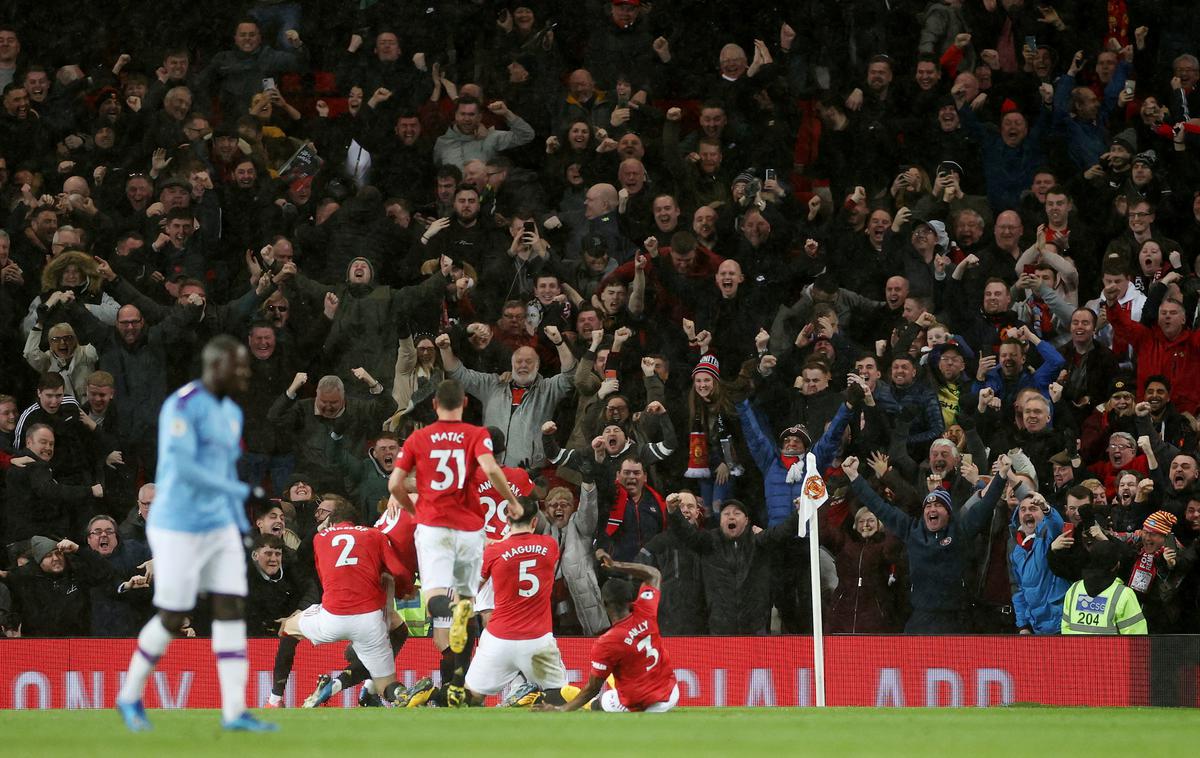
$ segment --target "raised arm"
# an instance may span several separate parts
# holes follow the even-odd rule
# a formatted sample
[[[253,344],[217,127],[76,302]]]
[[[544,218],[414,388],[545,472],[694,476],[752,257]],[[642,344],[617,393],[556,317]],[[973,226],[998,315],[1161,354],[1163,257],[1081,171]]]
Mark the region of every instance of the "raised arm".
[[[625,574],[657,589],[661,587],[661,573],[656,567],[645,564],[616,561],[604,550],[597,550],[596,554],[604,568]]]

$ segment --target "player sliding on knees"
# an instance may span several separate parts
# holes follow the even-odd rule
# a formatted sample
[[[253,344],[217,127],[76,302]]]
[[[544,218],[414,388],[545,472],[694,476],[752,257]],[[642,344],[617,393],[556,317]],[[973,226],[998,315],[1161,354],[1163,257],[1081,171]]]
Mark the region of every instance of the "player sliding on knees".
[[[495,456],[488,430],[461,421],[467,401],[461,382],[445,379],[437,387],[433,404],[439,420],[407,437],[389,479],[389,515],[402,507],[416,513],[415,544],[421,581],[429,615],[433,618],[433,638],[441,653],[440,669],[443,686],[439,691],[412,692],[411,708],[432,700],[441,705],[456,707],[466,704],[465,679],[474,629],[472,601],[479,583],[485,541],[484,518],[477,499],[468,491],[477,469],[482,469],[498,494],[515,512],[521,509]],[[406,479],[414,469],[418,497],[414,509]],[[442,334],[435,341],[440,348],[449,346],[449,336]],[[459,599],[452,606],[451,592]]]
[[[465,684],[470,705],[482,705],[486,696],[499,694],[522,676],[527,683],[513,692],[510,703],[536,692],[538,700],[561,705],[578,692],[578,688],[568,686],[566,671],[552,631],[552,599],[554,580],[560,552],[557,541],[552,536],[537,534],[538,507],[536,500],[525,497],[515,509],[510,505],[507,509],[508,537],[486,546],[483,557],[482,576],[493,583],[495,607],[466,675]]]
[[[318,676],[316,687],[303,702],[302,708],[314,708],[322,705],[336,694],[364,682],[358,701],[360,706],[378,707],[386,704],[352,643],[342,652],[349,665],[335,676],[324,673]],[[412,524],[410,515],[403,511],[399,518],[392,520],[384,512],[373,527],[386,536],[408,576],[415,575],[417,568],[412,543]],[[389,627],[388,636],[394,659],[399,655],[409,636],[408,628],[399,614],[395,612],[391,594],[385,609]],[[330,513],[346,500],[336,494],[327,494],[322,499],[321,506],[331,508]],[[398,695],[387,704],[406,704],[407,692]],[[380,502],[379,508],[386,508],[386,499]]]
[[[315,645],[344,640],[351,641],[356,656],[373,680],[375,689],[388,704],[404,704],[404,686],[396,681],[394,653],[389,634],[389,622],[394,621],[393,590],[397,587],[403,595],[413,587],[412,575],[399,560],[386,535],[379,530],[355,524],[359,508],[339,496],[330,517],[331,526],[315,534],[313,545],[318,576],[323,588],[322,602],[290,616],[282,625],[280,634],[310,641]],[[349,679],[353,670],[343,672]]]
[[[130,731],[150,730],[142,699],[146,681],[173,638],[181,634],[201,592],[209,595],[213,615],[212,638],[222,703],[223,728],[238,731],[275,731],[277,725],[260,722],[246,710],[245,694],[248,671],[244,602],[248,588],[243,537],[250,529],[245,506],[252,488],[237,478],[237,461],[240,454],[243,414],[230,395],[246,391],[251,373],[247,348],[228,336],[218,336],[207,343],[202,352],[203,378],[181,387],[164,402],[159,417],[157,488],[147,524],[147,537],[154,559],[154,605],[159,611],[143,628],[115,704]]]
[[[596,554],[605,568],[626,574],[641,581],[640,588],[624,579],[612,578],[602,588],[602,599],[613,625],[594,643],[591,654],[592,670],[586,685],[565,706],[544,703],[533,706],[538,710],[570,711],[582,709],[611,712],[643,711],[648,712],[664,712],[673,708],[679,700],[679,688],[658,628],[657,618],[660,599],[661,573],[652,566],[614,561],[604,550],[598,550]],[[598,699],[606,679],[611,676],[615,689],[606,690]]]

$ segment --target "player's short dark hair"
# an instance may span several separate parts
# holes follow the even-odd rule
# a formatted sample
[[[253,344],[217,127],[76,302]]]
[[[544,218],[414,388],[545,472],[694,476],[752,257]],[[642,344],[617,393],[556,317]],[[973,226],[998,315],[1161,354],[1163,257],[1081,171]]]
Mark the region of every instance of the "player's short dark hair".
[[[360,509],[346,498],[336,493],[325,493],[321,497],[319,502],[329,501],[334,504],[329,517],[331,525],[345,522],[354,523],[358,523],[360,513]]]
[[[58,372],[44,372],[39,376],[39,380],[37,386],[38,391],[54,389],[65,389],[65,383],[63,377]]]
[[[637,588],[632,582],[623,578],[615,577],[607,580],[602,588],[602,601],[605,606],[616,607],[628,606],[633,601]]]
[[[465,398],[465,394],[462,384],[456,380],[452,379],[446,379],[439,383],[436,389],[435,398],[439,408],[446,410],[455,410],[463,406]]]
[[[517,499],[523,508],[523,511],[519,518],[514,518],[512,514],[508,514],[508,522],[512,524],[527,525],[531,523],[533,518],[539,514],[539,505],[537,499],[526,496],[522,496]]]
[[[202,353],[202,362],[206,367],[221,360],[226,356],[237,352],[241,347],[241,343],[231,335],[223,334],[211,339],[205,346]]]
[[[498,455],[506,451],[506,438],[504,432],[499,428],[495,426],[488,426],[487,430],[491,438],[494,454]]]

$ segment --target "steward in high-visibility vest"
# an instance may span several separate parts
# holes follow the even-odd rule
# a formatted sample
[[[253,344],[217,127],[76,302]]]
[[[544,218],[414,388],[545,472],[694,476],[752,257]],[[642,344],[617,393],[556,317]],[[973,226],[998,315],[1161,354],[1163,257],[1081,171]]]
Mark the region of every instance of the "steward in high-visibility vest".
[[[1071,585],[1064,598],[1061,625],[1061,634],[1122,635],[1148,635],[1148,627],[1135,592],[1115,576],[1120,559],[1120,548],[1109,540],[1094,543],[1090,551],[1088,568],[1083,571],[1083,578]]]

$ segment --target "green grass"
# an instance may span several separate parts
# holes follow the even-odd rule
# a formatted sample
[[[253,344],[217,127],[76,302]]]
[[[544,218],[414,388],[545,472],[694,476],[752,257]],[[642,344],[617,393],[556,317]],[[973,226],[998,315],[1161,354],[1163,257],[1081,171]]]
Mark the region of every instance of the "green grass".
[[[984,756],[1130,756],[1174,753],[1193,741],[1200,728],[1200,713],[1195,710],[1016,708],[935,710],[915,709],[680,709],[667,714],[546,714],[504,709],[440,710],[325,709],[261,712],[264,718],[281,724],[281,732],[265,735],[224,734],[219,728],[217,711],[150,711],[156,730],[148,734],[127,734],[114,711],[0,711],[0,741],[7,756],[168,756],[219,755],[228,758],[317,755],[330,757],[399,755],[460,756],[552,756],[564,758],[592,755],[648,755],[657,758],[710,755],[749,756],[929,756],[936,758],[980,758]]]

